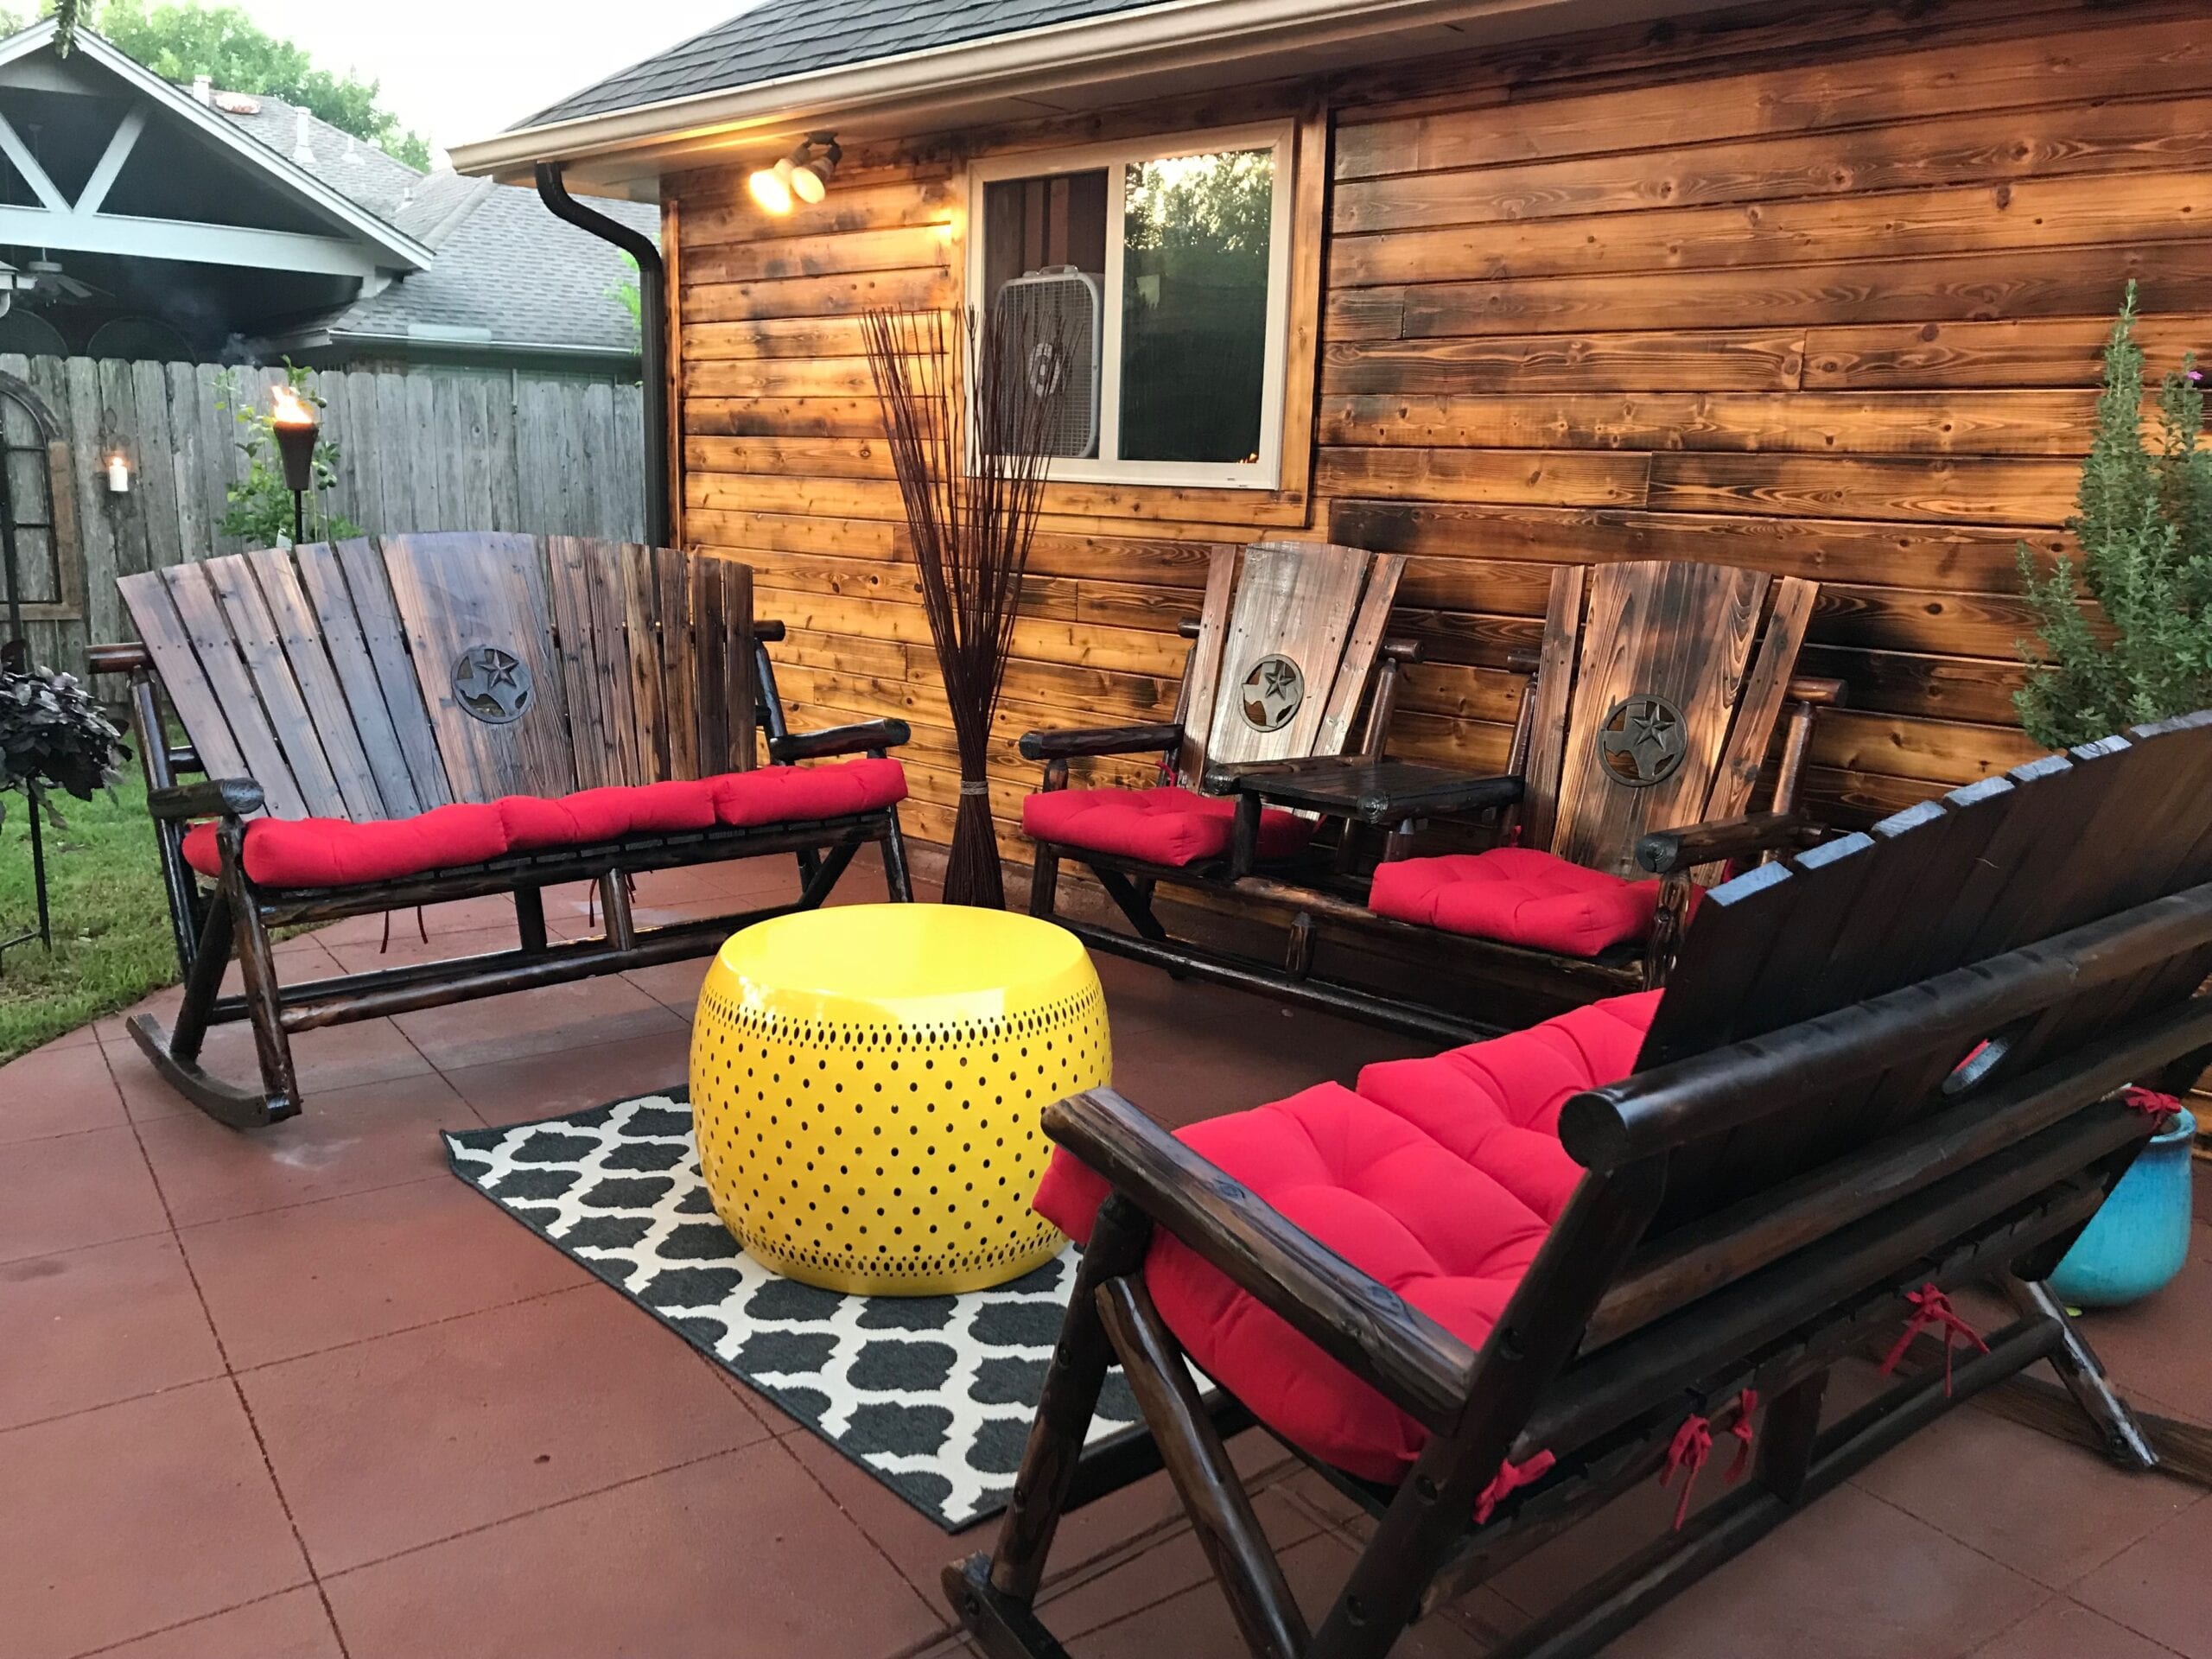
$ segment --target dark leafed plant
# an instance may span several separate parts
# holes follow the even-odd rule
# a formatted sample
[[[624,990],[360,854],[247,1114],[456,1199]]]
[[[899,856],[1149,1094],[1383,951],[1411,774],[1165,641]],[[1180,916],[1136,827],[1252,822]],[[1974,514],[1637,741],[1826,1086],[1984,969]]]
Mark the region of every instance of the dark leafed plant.
[[[34,667],[27,671],[0,671],[0,814],[3,814],[7,791],[25,792],[35,811],[43,808],[50,820],[64,828],[48,792],[57,789],[84,801],[112,785],[128,751],[117,728],[107,720],[97,702],[71,675]]]
[[[2105,349],[2103,385],[2071,529],[2082,546],[2080,564],[2062,556],[2049,576],[2039,576],[2028,549],[2019,550],[2022,579],[2037,623],[2037,638],[2020,645],[2032,673],[2015,701],[2028,734],[2053,749],[2094,740],[2130,725],[2212,707],[2212,452],[2201,446],[2205,407],[2193,356],[2164,376],[2159,391],[2159,442],[2146,448],[2142,426],[2145,358],[2134,339],[2135,289],[2132,282]],[[2078,604],[2077,575],[2111,626],[2101,635]]]
[[[864,320],[865,335],[957,746],[961,771],[958,807],[944,884],[945,902],[1003,906],[1003,884],[987,792],[988,740],[1003,677],[1045,477],[1046,450],[1066,393],[1064,345],[1035,315],[998,307],[987,324],[970,311],[957,321],[940,312],[870,312]]]

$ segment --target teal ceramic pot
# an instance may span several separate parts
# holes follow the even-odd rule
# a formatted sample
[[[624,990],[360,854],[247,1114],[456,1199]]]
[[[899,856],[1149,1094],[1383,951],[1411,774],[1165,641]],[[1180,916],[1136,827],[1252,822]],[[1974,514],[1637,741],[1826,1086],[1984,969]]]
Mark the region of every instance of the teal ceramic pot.
[[[2131,1303],[2159,1289],[2177,1275],[2184,1263],[2190,1242],[2192,1204],[2191,1155],[2196,1125],[2191,1114],[2184,1109],[2145,1147],[2049,1280],[2050,1289],[2063,1301],[2074,1306],[2108,1306]]]

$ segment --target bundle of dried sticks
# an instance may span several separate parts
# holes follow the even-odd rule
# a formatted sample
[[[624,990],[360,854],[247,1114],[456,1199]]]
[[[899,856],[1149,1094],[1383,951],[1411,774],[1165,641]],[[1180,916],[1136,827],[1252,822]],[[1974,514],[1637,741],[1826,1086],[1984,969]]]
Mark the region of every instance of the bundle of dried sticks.
[[[1066,395],[1065,341],[1053,320],[998,306],[985,323],[971,309],[957,321],[938,311],[870,311],[864,318],[865,336],[956,738],[961,770],[958,806],[944,884],[944,902],[1002,907],[1005,893],[988,796],[988,745],[1020,607],[1022,582],[1046,480],[1048,448]]]

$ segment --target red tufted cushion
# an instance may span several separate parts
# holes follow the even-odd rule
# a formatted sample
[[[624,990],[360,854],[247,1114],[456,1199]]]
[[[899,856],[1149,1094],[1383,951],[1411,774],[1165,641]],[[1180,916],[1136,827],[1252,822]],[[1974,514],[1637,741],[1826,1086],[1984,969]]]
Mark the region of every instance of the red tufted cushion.
[[[1583,957],[1594,957],[1615,945],[1640,942],[1649,933],[1662,884],[1656,880],[1634,881],[1585,868],[1546,852],[1504,847],[1481,853],[1408,859],[1378,866],[1370,886],[1369,906],[1376,914],[1462,934]]]
[[[1631,1071],[1662,995],[1653,991],[1602,1000],[1522,1031],[1422,1058],[1372,1064],[1360,1072],[1357,1091],[1421,1129],[1455,1154],[1484,1168],[1549,1223],[1557,1219],[1582,1172],[1556,1139],[1559,1113],[1575,1092],[1626,1077]]]
[[[498,804],[454,804],[405,818],[357,823],[340,819],[255,820],[246,825],[244,855],[246,872],[256,883],[270,887],[313,887],[373,884],[439,868],[480,863],[505,855],[509,839]],[[206,874],[220,873],[213,824],[200,824],[187,833],[182,849],[188,863]]]
[[[715,779],[593,789],[552,798],[522,796],[505,797],[495,803],[509,836],[508,851],[519,853],[554,847],[592,845],[634,835],[682,833],[706,829],[716,823]]]
[[[1177,1135],[1300,1228],[1474,1346],[1483,1343],[1526,1270],[1580,1171],[1547,1132],[1567,1093],[1627,1075],[1659,995],[1653,992],[1592,1006],[1535,1027],[1425,1061],[1368,1068],[1359,1094],[1327,1084],[1268,1106],[1197,1123]],[[1426,1438],[1421,1427],[1164,1231],[1147,1254],[1146,1281],[1164,1319],[1195,1361],[1274,1429],[1312,1454],[1364,1478],[1394,1483],[1408,1471]],[[1107,1184],[1070,1154],[1056,1151],[1034,1201],[1037,1210],[1077,1239],[1086,1241]]]
[[[1033,838],[1173,867],[1226,855],[1230,846],[1234,800],[1206,797],[1180,787],[1163,786],[1146,789],[1108,788],[1045,791],[1031,794],[1023,804],[1023,829]],[[1273,859],[1294,855],[1310,842],[1317,825],[1293,813],[1272,808],[1262,810],[1257,844],[1260,857]]]
[[[696,831],[719,823],[734,827],[841,817],[893,804],[906,795],[903,770],[897,760],[872,758],[806,767],[778,766],[702,779],[589,790],[556,798],[506,797],[489,804],[456,804],[405,818],[357,823],[339,819],[254,820],[246,826],[245,860],[247,874],[258,885],[277,888],[365,885],[557,847],[590,845],[638,836]],[[183,855],[194,869],[213,876],[221,868],[213,823],[194,826],[184,838]]]
[[[891,806],[906,798],[907,791],[903,766],[895,758],[859,758],[831,765],[762,767],[750,772],[724,774],[714,779],[717,815],[724,825],[738,827],[846,817]]]

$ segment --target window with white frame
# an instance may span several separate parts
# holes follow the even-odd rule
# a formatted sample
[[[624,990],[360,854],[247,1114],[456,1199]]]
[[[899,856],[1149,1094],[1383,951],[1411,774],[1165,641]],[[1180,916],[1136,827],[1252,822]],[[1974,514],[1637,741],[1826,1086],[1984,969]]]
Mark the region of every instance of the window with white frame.
[[[976,164],[971,178],[969,290],[984,317],[1001,307],[1045,307],[1069,340],[1067,410],[1052,442],[1052,479],[1274,489],[1280,477],[1291,216],[1291,131],[1287,124],[1007,157]]]

